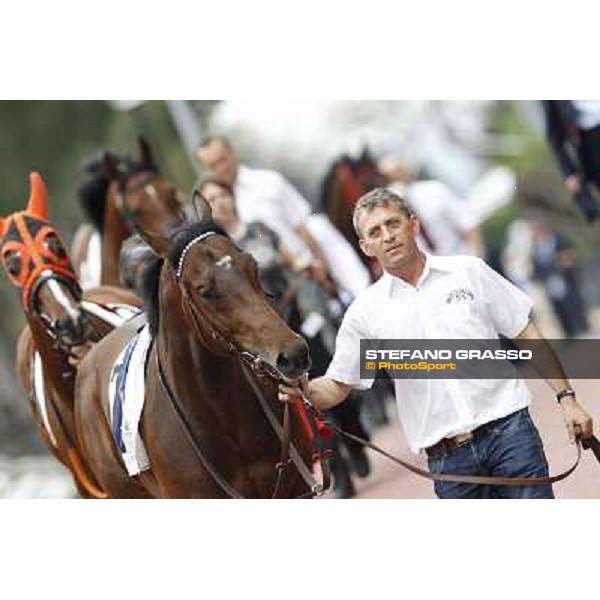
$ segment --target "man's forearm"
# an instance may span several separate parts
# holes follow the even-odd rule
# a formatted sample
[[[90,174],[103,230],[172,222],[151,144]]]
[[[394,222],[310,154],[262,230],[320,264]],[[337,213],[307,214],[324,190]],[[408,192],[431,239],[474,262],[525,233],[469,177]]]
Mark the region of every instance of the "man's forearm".
[[[311,401],[316,408],[320,410],[326,410],[336,406],[345,400],[351,390],[351,386],[344,384],[323,376],[314,379],[309,382],[309,392]]]
[[[526,347],[531,350],[531,344],[527,345],[527,341],[535,341],[535,351],[532,356],[532,365],[538,372],[549,384],[556,394],[570,386],[569,379],[559,358],[549,342],[544,338],[533,324],[529,323],[527,327],[514,340],[517,346]]]
[[[296,227],[296,232],[302,239],[305,242],[314,258],[320,260],[324,265],[328,265],[327,264],[324,253],[321,248],[305,225],[301,224]]]

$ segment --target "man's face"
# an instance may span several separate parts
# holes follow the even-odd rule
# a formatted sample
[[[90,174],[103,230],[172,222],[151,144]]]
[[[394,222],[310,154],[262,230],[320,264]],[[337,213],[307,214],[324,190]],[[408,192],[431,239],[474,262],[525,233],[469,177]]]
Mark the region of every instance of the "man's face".
[[[416,238],[419,232],[419,221],[413,216],[408,216],[393,204],[362,210],[359,215],[358,224],[361,234],[360,244],[361,248],[366,255],[376,259],[384,269],[391,270],[404,267],[408,265],[419,256]]]
[[[207,146],[198,150],[196,155],[198,159],[214,179],[232,187],[236,181],[238,164],[234,151],[220,140],[214,140]]]

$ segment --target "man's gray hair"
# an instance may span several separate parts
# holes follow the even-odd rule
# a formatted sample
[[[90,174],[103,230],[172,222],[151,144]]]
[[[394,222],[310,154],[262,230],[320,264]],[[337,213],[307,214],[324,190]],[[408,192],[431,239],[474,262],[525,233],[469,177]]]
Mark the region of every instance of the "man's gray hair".
[[[359,238],[362,237],[358,224],[358,219],[361,211],[367,210],[369,211],[376,207],[383,206],[394,205],[403,213],[408,217],[412,216],[412,212],[403,198],[397,194],[386,188],[376,188],[361,197],[356,203],[353,214],[353,226]]]

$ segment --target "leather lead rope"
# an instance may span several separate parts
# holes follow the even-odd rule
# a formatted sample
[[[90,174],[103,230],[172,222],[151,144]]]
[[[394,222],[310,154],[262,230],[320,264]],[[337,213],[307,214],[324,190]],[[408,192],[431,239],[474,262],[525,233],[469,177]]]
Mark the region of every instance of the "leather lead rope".
[[[266,416],[275,432],[284,446],[284,430],[277,420],[251,373],[248,366],[243,362],[241,362],[244,373],[254,392]],[[326,482],[323,484],[318,484],[312,474],[302,459],[294,444],[288,439],[289,452],[292,460],[298,471],[310,489],[310,495],[314,496],[322,494],[326,488],[325,486]],[[324,468],[324,473],[328,469]],[[285,412],[284,414],[284,423],[285,421]]]
[[[432,473],[393,455],[369,441],[349,433],[332,422],[328,421],[331,429],[338,434],[371,449],[408,470],[424,478],[434,481],[475,484],[480,485],[520,486],[529,485],[547,485],[563,480],[575,471],[581,460],[582,448],[591,448],[600,462],[600,442],[594,437],[586,440],[580,439],[577,443],[577,457],[575,463],[568,469],[558,475],[547,477],[516,477],[512,478],[487,476],[439,474]],[[316,416],[323,417],[318,410],[308,400],[307,405]]]

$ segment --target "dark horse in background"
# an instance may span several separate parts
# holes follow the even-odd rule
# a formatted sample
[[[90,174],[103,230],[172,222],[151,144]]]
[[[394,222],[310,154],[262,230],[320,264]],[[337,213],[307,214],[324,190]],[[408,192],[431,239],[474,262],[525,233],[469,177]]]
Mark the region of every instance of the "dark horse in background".
[[[347,155],[343,155],[334,162],[326,173],[321,188],[321,208],[349,242],[371,272],[374,278],[377,274],[374,268],[374,263],[368,259],[360,249],[357,236],[354,230],[352,219],[354,207],[359,198],[366,193],[374,189],[385,185],[385,179],[379,172],[375,161],[366,147],[357,159]]]
[[[145,138],[140,136],[138,140],[140,157],[139,161],[126,154],[118,154],[112,151],[105,151],[100,158],[90,161],[84,168],[83,178],[77,190],[77,198],[87,221],[79,227],[75,234],[72,246],[72,252],[74,268],[80,277],[84,288],[100,285],[122,286],[119,267],[120,254],[123,244],[133,233],[131,225],[127,220],[122,208],[119,190],[119,181],[124,178],[139,164],[152,162],[151,148]]]
[[[33,172],[30,176],[31,194],[27,208],[0,220],[0,248],[4,269],[12,285],[19,291],[27,323],[17,345],[16,366],[40,434],[50,452],[72,472],[78,490],[83,497],[104,497],[77,447],[74,426],[74,386],[77,364],[93,344],[112,329],[116,322],[124,320],[113,307],[117,305],[140,306],[138,298],[124,290],[109,287],[90,290],[83,294],[61,237],[48,220],[47,192],[41,176]]]
[[[353,225],[353,214],[355,205],[361,196],[378,187],[387,185],[384,176],[379,172],[377,163],[366,146],[356,159],[346,154],[335,160],[328,170],[322,183],[320,200],[322,210],[327,213],[332,222],[342,233],[368,268],[373,280],[378,279],[381,274],[377,261],[367,258],[360,248],[358,238]],[[385,425],[388,421],[385,406],[385,398],[393,395],[392,386],[388,377],[378,375],[371,392],[353,392],[362,399],[362,409],[372,426]]]
[[[132,233],[118,206],[116,194],[112,193],[114,189],[112,177],[105,171],[104,157],[89,162],[84,167],[83,180],[77,190],[77,198],[87,221],[80,226],[75,233],[72,245],[73,264],[84,288],[100,285],[120,286],[119,275],[119,255],[122,244]],[[124,172],[130,167],[133,161],[128,157],[114,154],[113,159]]]
[[[152,340],[146,367],[145,402],[139,429],[152,467],[133,478],[128,475],[110,429],[108,390],[110,373],[115,360],[140,327],[135,322],[122,326],[104,339],[83,359],[76,381],[76,426],[78,439],[101,487],[112,497],[194,497],[198,498],[249,497],[296,497],[310,491],[302,474],[311,461],[311,436],[296,412],[290,415],[293,444],[301,463],[278,472],[277,465],[282,443],[266,415],[269,411],[277,422],[285,421],[285,409],[277,399],[277,379],[296,379],[311,367],[306,343],[286,325],[272,307],[259,283],[255,259],[238,249],[213,222],[206,201],[196,202],[194,215],[179,201],[173,188],[146,156],[119,184],[123,210],[158,258],[145,274],[146,305]],[[243,367],[248,361],[254,370]]]

